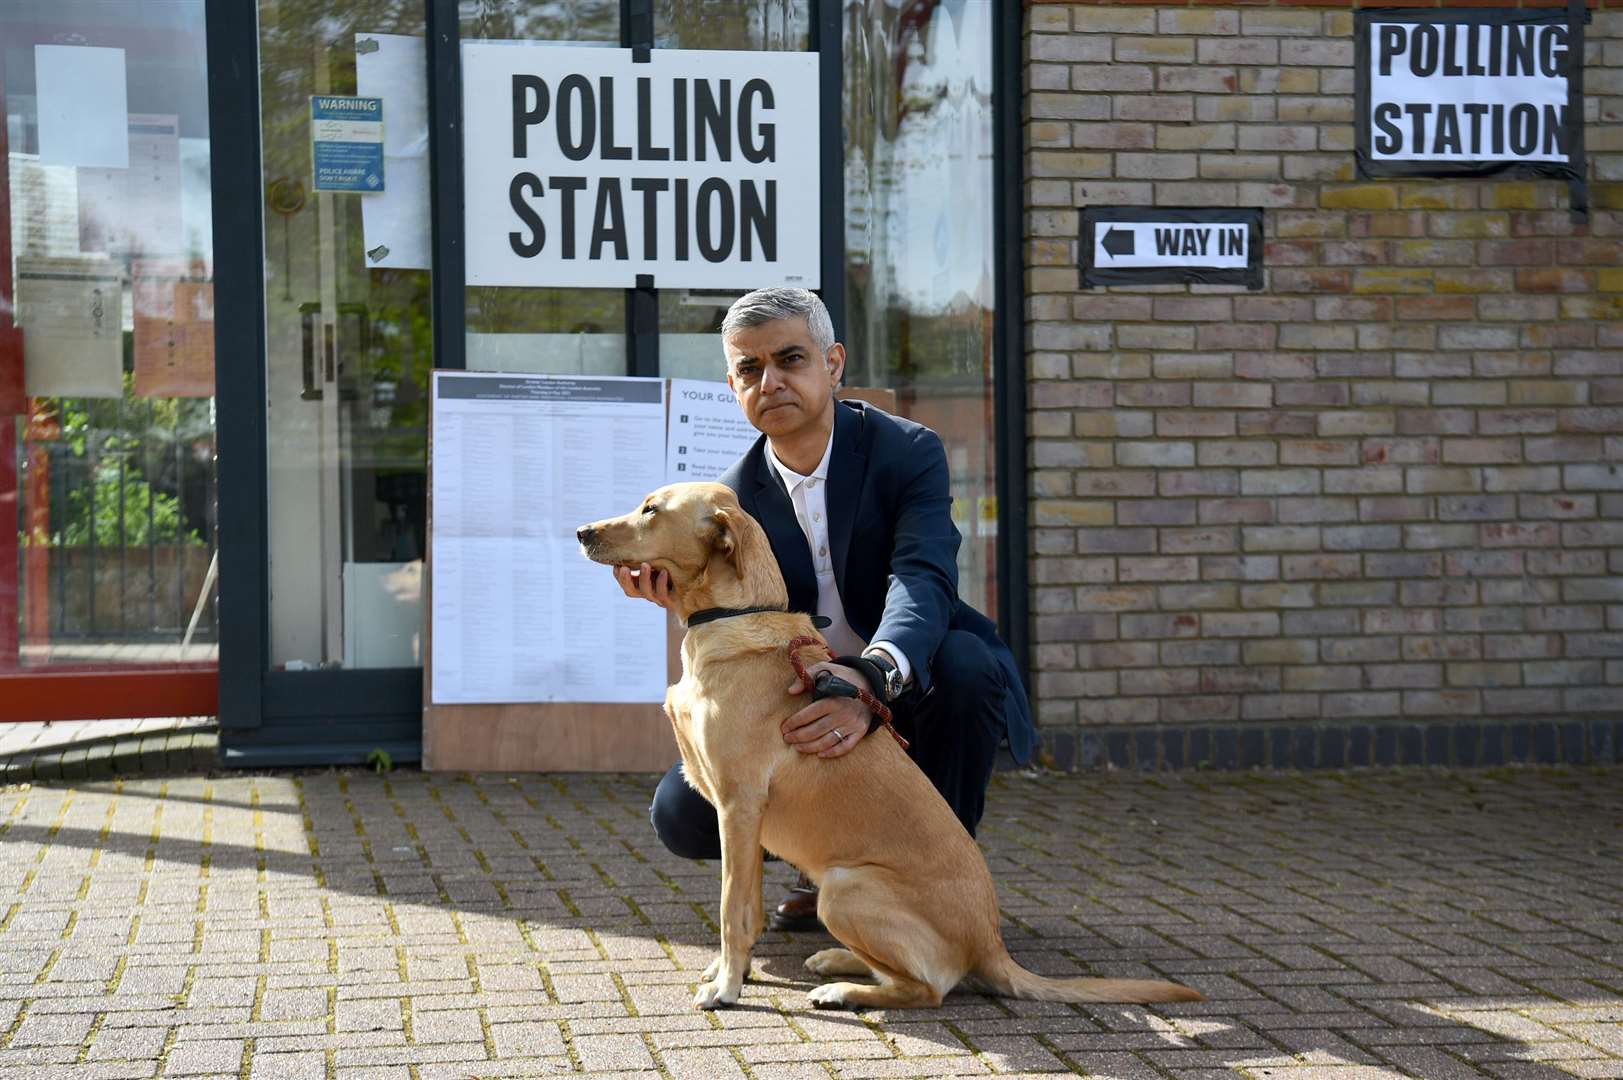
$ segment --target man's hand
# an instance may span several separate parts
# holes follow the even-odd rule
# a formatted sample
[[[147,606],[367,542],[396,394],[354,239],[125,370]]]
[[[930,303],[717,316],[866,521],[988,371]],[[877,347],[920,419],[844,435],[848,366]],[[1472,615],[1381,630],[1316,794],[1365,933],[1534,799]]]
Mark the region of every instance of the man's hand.
[[[613,571],[616,580],[628,597],[644,599],[669,610],[673,602],[670,592],[670,576],[667,571],[651,569],[648,563],[642,563],[639,570],[617,565]]]
[[[850,752],[869,732],[872,713],[861,701],[849,698],[830,697],[812,702],[783,721],[781,728],[785,742],[804,754],[815,754],[822,758],[835,758]],[[807,675],[814,679],[819,671],[826,670],[856,686],[867,687],[866,679],[855,669],[826,662],[807,666]],[[797,677],[788,688],[790,694],[800,694],[806,689]]]

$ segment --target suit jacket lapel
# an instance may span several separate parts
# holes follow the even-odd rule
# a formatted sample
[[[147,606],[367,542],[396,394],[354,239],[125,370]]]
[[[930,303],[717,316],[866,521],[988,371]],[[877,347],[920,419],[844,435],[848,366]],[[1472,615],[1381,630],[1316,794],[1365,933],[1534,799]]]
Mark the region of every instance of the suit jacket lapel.
[[[818,600],[815,570],[808,545],[798,522],[790,499],[767,459],[764,437],[756,443],[756,482],[755,515],[766,533],[784,575],[791,609],[815,614]]]
[[[860,451],[860,434],[864,415],[857,409],[837,403],[827,486],[826,497],[835,581],[843,587],[847,558],[866,469],[866,458]]]

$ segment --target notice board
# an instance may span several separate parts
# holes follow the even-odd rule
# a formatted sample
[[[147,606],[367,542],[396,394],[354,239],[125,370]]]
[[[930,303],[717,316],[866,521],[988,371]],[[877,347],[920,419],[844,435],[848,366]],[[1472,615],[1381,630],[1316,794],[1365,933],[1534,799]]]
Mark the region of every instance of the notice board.
[[[724,384],[687,380],[497,374],[436,371],[431,391],[425,645],[423,767],[430,770],[511,771],[665,771],[680,755],[662,706],[664,688],[679,679],[682,627],[673,616],[623,596],[607,568],[586,561],[572,538],[578,524],[631,511],[643,495],[669,481],[714,479],[756,439]],[[848,388],[839,394],[895,411],[896,395],[888,389]],[[596,685],[595,701],[571,701],[607,668],[613,685]]]
[[[630,511],[642,496],[665,481],[665,385],[662,380],[615,377],[564,377],[435,371],[431,397],[427,647],[424,660],[424,768],[544,771],[666,769],[676,758],[676,747],[661,706],[664,689],[679,673],[677,628],[664,611],[623,597],[608,568],[590,563],[579,553],[572,534],[581,523]]]

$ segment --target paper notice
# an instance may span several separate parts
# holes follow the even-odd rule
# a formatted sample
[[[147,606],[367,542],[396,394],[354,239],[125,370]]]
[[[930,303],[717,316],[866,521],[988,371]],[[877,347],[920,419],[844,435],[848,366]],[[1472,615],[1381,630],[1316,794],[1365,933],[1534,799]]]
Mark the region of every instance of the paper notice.
[[[37,44],[34,50],[40,160],[46,164],[126,168],[129,164],[125,49],[115,48]]]
[[[671,406],[667,440],[666,483],[714,480],[748,451],[760,435],[744,416],[735,396],[725,383],[674,378],[671,382]]]
[[[435,372],[434,376],[432,448],[432,700],[436,703],[577,702],[659,702],[666,688],[666,614],[654,605],[626,600],[608,569],[582,557],[574,534],[580,524],[632,511],[648,492],[660,486],[663,470],[664,382],[656,379]]]
[[[357,90],[361,96],[382,98],[388,121],[384,133],[384,154],[391,157],[426,157],[428,152],[427,73],[424,38],[404,35],[357,33],[355,37]]]
[[[366,266],[427,269],[431,266],[426,69],[424,38],[402,35],[359,33],[355,34],[357,89],[362,96],[382,98],[388,122],[384,127],[384,174],[389,178],[385,190],[362,201],[365,260]]]
[[[131,114],[128,118],[129,168],[80,168],[78,181],[80,245],[84,251],[104,251],[110,254],[158,255],[179,253],[182,241],[182,185],[178,116],[172,115]]]
[[[200,270],[177,261],[137,260],[133,265],[134,347],[134,393],[143,397],[210,397],[215,394],[213,287]]]
[[[385,157],[384,167],[390,183],[385,191],[362,200],[365,266],[424,269],[431,268],[429,167],[427,157]]]
[[[25,386],[30,396],[119,397],[122,393],[122,270],[106,258],[101,256],[55,257],[21,255],[16,260],[17,321],[25,330]]]
[[[13,249],[17,254],[74,256],[80,253],[80,234],[78,218],[77,169],[71,166],[42,164],[36,155],[12,152],[9,156],[12,237]]]

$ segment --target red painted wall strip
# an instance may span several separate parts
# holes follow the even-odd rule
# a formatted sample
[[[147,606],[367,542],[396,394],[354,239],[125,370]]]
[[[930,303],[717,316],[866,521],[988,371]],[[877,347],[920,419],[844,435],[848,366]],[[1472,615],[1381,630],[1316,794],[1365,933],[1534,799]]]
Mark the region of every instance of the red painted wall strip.
[[[218,672],[215,668],[107,672],[99,671],[0,674],[0,723],[11,722],[217,715],[218,708]]]

